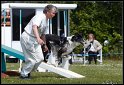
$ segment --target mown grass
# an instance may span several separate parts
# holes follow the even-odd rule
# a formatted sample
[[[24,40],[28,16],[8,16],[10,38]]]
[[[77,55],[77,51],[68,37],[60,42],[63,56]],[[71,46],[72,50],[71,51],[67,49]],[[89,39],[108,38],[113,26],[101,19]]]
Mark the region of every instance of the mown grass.
[[[32,79],[30,80],[23,80],[18,77],[20,76],[12,76],[8,78],[2,79],[1,78],[1,83],[4,84],[122,84],[123,82],[123,73],[122,64],[123,66],[122,60],[104,60],[102,65],[97,64],[96,66],[93,62],[91,65],[86,65],[84,66],[83,64],[79,63],[74,63],[70,66],[70,70],[78,73],[86,77],[84,78],[77,78],[79,79],[73,78],[71,79],[63,77],[63,76],[56,74],[52,72],[32,72],[31,77],[32,75]],[[7,63],[7,70],[18,69],[19,67],[19,63]]]

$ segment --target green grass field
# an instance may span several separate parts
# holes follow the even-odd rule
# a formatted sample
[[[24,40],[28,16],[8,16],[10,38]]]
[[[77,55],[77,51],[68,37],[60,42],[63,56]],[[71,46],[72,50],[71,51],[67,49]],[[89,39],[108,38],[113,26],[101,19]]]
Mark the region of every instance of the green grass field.
[[[12,76],[8,78],[1,79],[1,83],[4,84],[122,84],[123,82],[123,70],[122,65],[123,67],[123,61],[121,60],[103,60],[103,64],[101,65],[97,64],[96,66],[94,63],[94,62],[90,65],[86,65],[84,66],[83,64],[79,63],[75,63],[71,64],[70,69],[70,70],[78,73],[86,77],[84,78],[78,78],[80,79],[72,78],[73,79],[66,78],[57,74],[56,74],[52,72],[32,72],[31,77],[33,78],[30,80],[23,80],[18,77],[20,76]],[[19,67],[19,63],[7,63],[7,69],[8,71],[18,69]]]

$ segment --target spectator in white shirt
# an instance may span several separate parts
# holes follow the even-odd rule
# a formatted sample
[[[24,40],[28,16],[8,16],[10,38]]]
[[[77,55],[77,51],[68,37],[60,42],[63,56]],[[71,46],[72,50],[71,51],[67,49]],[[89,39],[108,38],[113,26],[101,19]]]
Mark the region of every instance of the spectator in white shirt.
[[[99,50],[102,49],[102,44],[101,46],[100,42],[98,42],[95,38],[95,36],[91,33],[88,34],[88,38],[84,43],[84,47],[89,56],[88,57],[89,64],[91,64],[91,63],[93,57],[96,65],[97,63],[97,55]]]

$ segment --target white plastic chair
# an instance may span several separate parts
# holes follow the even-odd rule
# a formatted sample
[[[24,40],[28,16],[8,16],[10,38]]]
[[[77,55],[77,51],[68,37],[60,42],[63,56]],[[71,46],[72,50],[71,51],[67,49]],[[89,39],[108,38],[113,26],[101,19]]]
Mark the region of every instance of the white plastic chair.
[[[97,59],[97,60],[101,65],[103,61],[102,60],[102,50],[101,48],[98,52]],[[86,53],[86,49],[84,47],[84,51],[83,62],[84,66],[87,62],[88,64],[88,59],[86,59],[86,56],[88,56],[88,53]]]

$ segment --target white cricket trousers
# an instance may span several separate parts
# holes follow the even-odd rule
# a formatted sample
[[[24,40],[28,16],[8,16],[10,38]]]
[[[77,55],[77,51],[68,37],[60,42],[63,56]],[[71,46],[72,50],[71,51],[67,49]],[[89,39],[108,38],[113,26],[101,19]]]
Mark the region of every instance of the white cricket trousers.
[[[30,72],[36,70],[41,63],[44,59],[43,54],[41,47],[40,43],[39,45],[38,42],[37,43],[36,38],[33,37],[28,34],[24,31],[22,34],[20,41],[23,53],[25,58],[25,62],[22,67],[21,70],[21,74],[20,72],[21,76],[26,77],[27,77],[29,73],[32,73]]]

